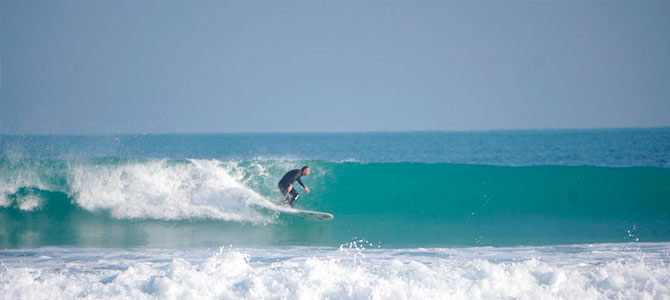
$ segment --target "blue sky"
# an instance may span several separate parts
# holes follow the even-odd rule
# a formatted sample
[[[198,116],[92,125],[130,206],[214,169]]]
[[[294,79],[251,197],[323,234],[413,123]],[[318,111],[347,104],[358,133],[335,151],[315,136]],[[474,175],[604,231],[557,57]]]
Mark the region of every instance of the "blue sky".
[[[0,110],[0,132],[9,134],[265,132],[455,130],[669,126],[670,118],[670,1],[199,1],[47,1],[3,0],[1,10],[2,83]]]

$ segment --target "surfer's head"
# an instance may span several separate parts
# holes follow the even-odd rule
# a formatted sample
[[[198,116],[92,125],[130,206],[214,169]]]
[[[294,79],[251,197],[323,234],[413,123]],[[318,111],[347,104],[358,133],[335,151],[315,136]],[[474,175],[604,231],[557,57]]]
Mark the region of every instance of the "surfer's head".
[[[303,176],[306,176],[310,174],[310,168],[307,166],[303,166],[305,167],[302,167],[301,171]]]

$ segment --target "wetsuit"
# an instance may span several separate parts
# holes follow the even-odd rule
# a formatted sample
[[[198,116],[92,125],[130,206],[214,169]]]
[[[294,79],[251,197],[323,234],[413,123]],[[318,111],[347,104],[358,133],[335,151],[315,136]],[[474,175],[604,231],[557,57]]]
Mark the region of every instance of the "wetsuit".
[[[285,174],[279,182],[278,186],[281,192],[285,197],[284,203],[289,203],[290,206],[292,206],[299,196],[294,185],[290,192],[288,190],[289,185],[290,185],[297,181],[303,188],[305,187],[301,180],[302,172],[300,169],[296,169],[290,171]]]

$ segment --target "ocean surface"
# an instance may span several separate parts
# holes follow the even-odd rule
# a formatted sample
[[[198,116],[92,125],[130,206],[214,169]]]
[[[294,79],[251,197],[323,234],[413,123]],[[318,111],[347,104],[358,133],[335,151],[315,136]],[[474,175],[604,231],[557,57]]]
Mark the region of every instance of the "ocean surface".
[[[0,136],[0,298],[15,299],[543,299],[670,299],[670,128],[448,132],[246,134],[154,135]],[[309,164],[313,174],[302,179],[312,192],[302,192],[296,208],[331,212],[336,218],[327,222],[308,221],[280,213],[275,204],[281,200],[276,183],[286,171]]]

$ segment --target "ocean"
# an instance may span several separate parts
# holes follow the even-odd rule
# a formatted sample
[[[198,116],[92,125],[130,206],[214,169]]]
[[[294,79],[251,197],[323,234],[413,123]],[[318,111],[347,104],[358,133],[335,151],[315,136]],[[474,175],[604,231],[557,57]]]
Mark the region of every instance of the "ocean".
[[[595,129],[447,132],[176,134],[108,135],[0,135],[0,298],[13,299],[576,299],[670,299],[670,128],[634,128],[626,129]],[[312,193],[301,192],[296,208],[330,212],[336,217],[330,222],[309,221],[280,213],[273,204],[282,200],[276,184],[286,171],[309,165],[313,174],[302,179]]]

